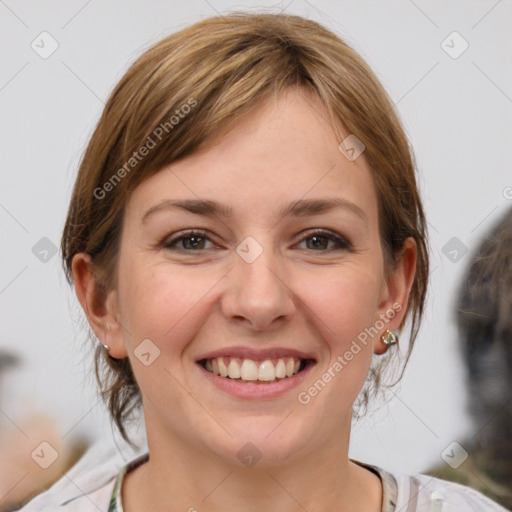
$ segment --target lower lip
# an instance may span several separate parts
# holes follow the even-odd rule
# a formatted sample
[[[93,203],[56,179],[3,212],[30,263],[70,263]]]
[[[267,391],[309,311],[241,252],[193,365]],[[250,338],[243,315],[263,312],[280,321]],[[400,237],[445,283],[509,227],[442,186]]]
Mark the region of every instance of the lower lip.
[[[224,392],[236,397],[246,399],[255,399],[276,398],[299,386],[304,380],[314,364],[310,364],[300,372],[290,377],[274,382],[259,384],[254,381],[245,382],[225,377],[218,376],[207,370],[200,364],[197,365],[205,376],[214,386]]]

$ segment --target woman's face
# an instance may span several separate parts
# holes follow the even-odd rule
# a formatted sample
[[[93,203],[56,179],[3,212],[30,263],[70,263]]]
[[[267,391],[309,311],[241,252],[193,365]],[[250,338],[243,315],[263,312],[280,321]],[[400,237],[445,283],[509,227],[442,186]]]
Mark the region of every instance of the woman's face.
[[[182,161],[170,165],[142,183],[132,194],[126,208],[120,247],[117,290],[111,292],[109,306],[116,319],[110,326],[108,341],[113,357],[129,356],[143,397],[149,442],[173,443],[239,463],[246,452],[269,463],[300,457],[331,442],[348,441],[352,405],[366,379],[373,351],[382,351],[381,333],[398,328],[404,311],[397,313],[406,297],[403,275],[386,280],[378,226],[377,196],[363,155],[351,162],[338,148],[338,141],[319,102],[306,92],[290,91],[242,119],[218,142]]]

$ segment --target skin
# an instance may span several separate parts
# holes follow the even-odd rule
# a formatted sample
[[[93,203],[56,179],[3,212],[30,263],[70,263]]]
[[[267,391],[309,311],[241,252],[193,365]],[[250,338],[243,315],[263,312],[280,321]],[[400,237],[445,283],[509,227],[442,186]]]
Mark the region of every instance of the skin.
[[[397,330],[403,319],[415,270],[416,252],[414,241],[408,238],[394,270],[386,274],[378,226],[377,196],[364,155],[351,162],[338,149],[339,142],[318,100],[306,91],[289,90],[238,121],[235,128],[187,159],[171,164],[141,184],[131,195],[126,208],[118,264],[118,286],[99,304],[90,300],[96,286],[87,254],[76,255],[72,264],[77,295],[99,340],[109,345],[112,357],[129,357],[142,393],[151,460],[126,476],[122,493],[125,511],[152,510],[250,511],[278,509],[285,512],[338,510],[381,511],[382,487],[378,476],[348,459],[352,406],[367,376],[373,353],[382,354],[387,348],[379,338],[384,329]],[[316,363],[299,387],[272,399],[251,400],[233,397],[213,386],[196,363],[197,358],[212,350],[241,345],[252,348],[287,347],[314,354]],[[371,326],[397,302],[403,307],[386,325],[306,406],[298,402],[297,393],[308,389],[347,350],[360,332]],[[167,199],[199,199],[215,200],[233,209],[232,217],[198,215],[178,208],[157,210],[142,220],[147,211]],[[342,198],[361,209],[364,219],[349,208],[340,207],[315,215],[283,217],[279,212],[293,200]],[[236,253],[237,246],[250,235],[264,250],[254,262],[248,263]],[[135,348],[148,337],[161,353],[148,367],[134,356]],[[263,454],[261,460],[249,469],[240,462],[236,453],[249,441]],[[168,245],[173,235],[194,228],[208,232],[192,249],[191,239]],[[320,237],[315,244],[310,230],[325,229],[348,240],[349,246]]]

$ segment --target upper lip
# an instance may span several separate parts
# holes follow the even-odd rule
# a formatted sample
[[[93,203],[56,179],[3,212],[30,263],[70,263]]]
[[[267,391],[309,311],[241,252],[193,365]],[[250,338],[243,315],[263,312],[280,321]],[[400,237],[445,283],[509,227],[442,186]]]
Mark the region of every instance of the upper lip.
[[[236,347],[224,348],[213,351],[203,355],[196,360],[199,362],[208,359],[212,359],[220,357],[237,357],[245,359],[257,360],[261,360],[285,357],[293,357],[298,359],[311,360],[315,360],[314,356],[310,353],[303,352],[292,348],[277,347],[265,349],[256,349],[248,347],[238,346],[234,346]]]

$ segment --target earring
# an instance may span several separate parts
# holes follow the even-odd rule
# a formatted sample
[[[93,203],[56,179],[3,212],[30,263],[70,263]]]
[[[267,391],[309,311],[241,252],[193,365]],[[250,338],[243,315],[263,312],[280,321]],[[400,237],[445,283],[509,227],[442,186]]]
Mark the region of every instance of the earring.
[[[110,354],[108,354],[110,349],[108,345],[109,344],[102,344],[103,347],[106,352],[107,357]],[[106,334],[108,340],[109,329],[109,325],[108,322],[106,326],[107,330],[107,332]]]
[[[381,339],[386,346],[388,346],[398,344],[398,336],[389,330],[385,330],[387,331],[381,336]]]

